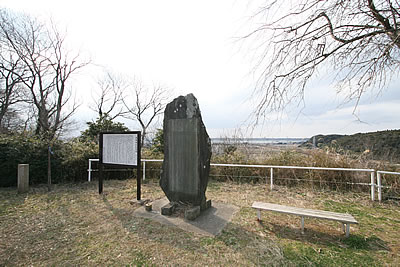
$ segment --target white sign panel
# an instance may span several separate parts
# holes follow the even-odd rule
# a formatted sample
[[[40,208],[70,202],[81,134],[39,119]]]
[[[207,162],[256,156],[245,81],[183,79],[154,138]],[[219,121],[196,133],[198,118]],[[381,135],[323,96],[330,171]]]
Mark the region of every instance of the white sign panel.
[[[137,166],[138,162],[138,135],[134,133],[130,134],[109,134],[103,133],[102,156],[102,163],[107,164],[126,165]]]

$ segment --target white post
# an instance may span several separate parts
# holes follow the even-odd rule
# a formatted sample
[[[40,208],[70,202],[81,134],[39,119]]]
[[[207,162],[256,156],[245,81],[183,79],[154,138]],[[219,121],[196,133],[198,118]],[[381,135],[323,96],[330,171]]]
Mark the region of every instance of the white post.
[[[271,168],[270,171],[270,188],[272,192],[273,189],[273,168]]]
[[[375,172],[371,172],[371,198],[373,202],[375,198]]]
[[[143,161],[143,171],[142,169],[143,173],[143,182],[145,179],[146,165],[146,161]]]
[[[91,170],[92,162],[90,158],[89,160],[88,175],[88,180],[90,183],[91,179],[91,174],[92,168]]]
[[[380,203],[382,200],[382,194],[381,179],[381,173],[379,172],[377,172],[377,182],[378,186],[377,184],[378,190],[378,199]]]
[[[301,233],[304,234],[304,218],[305,217],[301,216]]]
[[[29,191],[29,164],[18,164],[18,171],[17,176],[18,174],[17,181],[17,189],[18,193],[25,193]]]

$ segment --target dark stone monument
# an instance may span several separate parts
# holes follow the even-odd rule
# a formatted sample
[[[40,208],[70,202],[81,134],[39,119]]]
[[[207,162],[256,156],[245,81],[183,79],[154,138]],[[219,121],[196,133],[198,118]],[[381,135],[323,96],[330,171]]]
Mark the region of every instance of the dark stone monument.
[[[164,154],[163,169],[160,182],[160,185],[168,199],[171,203],[161,210],[163,214],[169,215],[174,211],[174,207],[180,203],[188,204],[193,207],[199,206],[201,210],[208,209],[211,205],[211,201],[207,201],[205,194],[209,176],[211,152],[211,142],[202,120],[198,103],[193,94],[189,94],[177,98],[167,105],[164,114]],[[194,219],[193,213],[187,212],[191,214],[187,219]]]

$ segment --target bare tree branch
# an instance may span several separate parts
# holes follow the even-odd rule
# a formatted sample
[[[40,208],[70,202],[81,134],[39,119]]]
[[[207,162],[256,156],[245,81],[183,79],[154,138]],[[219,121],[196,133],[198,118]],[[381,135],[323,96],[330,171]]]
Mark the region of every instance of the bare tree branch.
[[[144,143],[145,138],[150,125],[154,122],[155,118],[161,114],[165,108],[166,102],[169,96],[167,89],[159,85],[155,85],[151,88],[145,87],[143,83],[138,80],[134,80],[128,90],[128,94],[123,97],[123,102],[125,106],[128,113],[125,117],[130,119],[137,120],[141,126],[142,130],[142,143]],[[130,96],[134,96],[133,100]]]
[[[375,88],[383,89],[394,74],[398,76],[400,63],[400,36],[399,27],[400,11],[399,1],[393,2],[389,0],[358,0],[352,1],[330,0],[326,1],[312,0],[300,0],[290,7],[283,6],[281,1],[268,1],[255,15],[254,19],[261,19],[264,23],[243,37],[247,40],[250,39],[256,44],[257,58],[254,69],[259,78],[257,82],[255,95],[261,99],[254,113],[257,120],[273,111],[281,111],[290,103],[304,101],[304,93],[308,83],[318,70],[327,68],[336,74],[337,91],[344,93],[347,97],[347,101],[356,100],[356,105],[366,91]]]
[[[128,85],[127,79],[123,77],[108,70],[105,70],[103,76],[98,79],[97,82],[100,92],[92,97],[94,104],[91,108],[94,111],[98,113],[99,118],[105,116],[109,117],[111,121],[118,117],[126,115],[129,112],[124,111],[123,102],[123,92],[127,89]]]

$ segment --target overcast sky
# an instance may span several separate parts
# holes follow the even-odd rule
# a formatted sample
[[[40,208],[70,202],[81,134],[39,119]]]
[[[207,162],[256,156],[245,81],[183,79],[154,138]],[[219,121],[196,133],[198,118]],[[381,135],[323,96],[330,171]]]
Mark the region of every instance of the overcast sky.
[[[194,94],[198,99],[204,122],[211,137],[225,137],[237,133],[237,128],[242,127],[241,134],[249,137],[250,131],[246,125],[246,120],[254,109],[254,101],[248,101],[251,96],[253,84],[251,54],[235,37],[245,33],[249,26],[248,18],[254,11],[258,1],[217,0],[188,1],[184,0],[137,0],[125,1],[119,0],[109,1],[71,0],[67,1],[45,0],[1,0],[0,6],[23,12],[46,19],[51,18],[63,29],[67,28],[67,39],[82,56],[88,56],[95,65],[106,67],[114,71],[137,77],[147,83],[161,84],[173,89],[174,94],[172,98],[190,93]],[[354,117],[353,112],[354,104],[341,105],[341,98],[335,95],[335,88],[321,77],[315,79],[306,90],[305,105],[291,107],[277,119],[272,115],[270,120],[252,131],[254,137],[309,137],[316,134],[346,134],[399,128],[400,100],[400,83],[395,79],[382,94],[370,93],[364,95]],[[86,121],[94,120],[97,115],[88,108],[91,98],[91,90],[96,88],[95,80],[99,73],[99,68],[92,65],[75,77],[73,86],[82,105],[75,115],[82,131]],[[131,130],[140,129],[130,122],[125,122]]]

